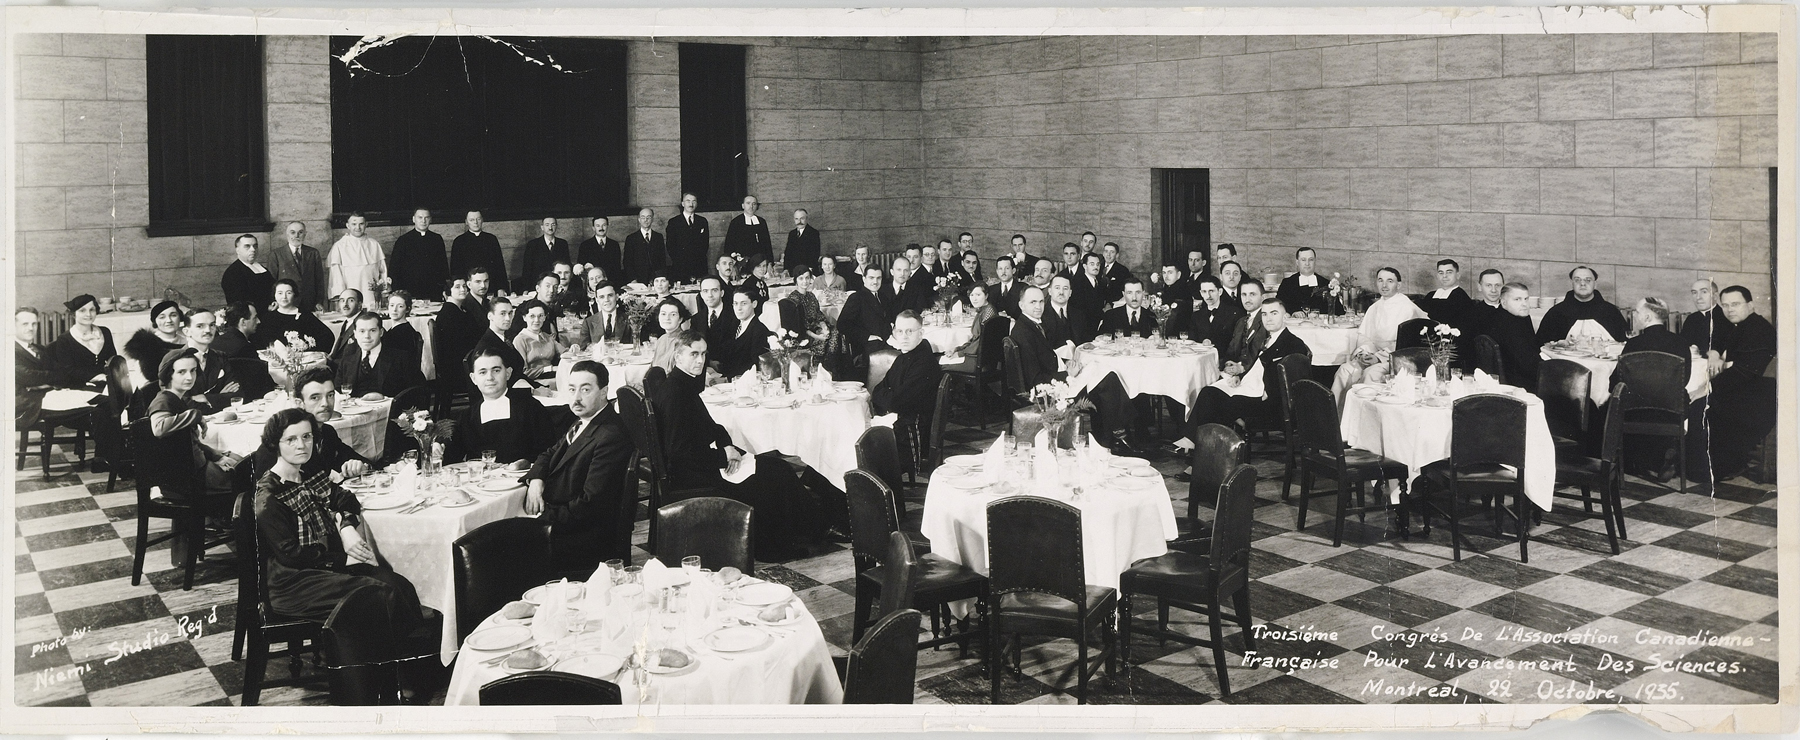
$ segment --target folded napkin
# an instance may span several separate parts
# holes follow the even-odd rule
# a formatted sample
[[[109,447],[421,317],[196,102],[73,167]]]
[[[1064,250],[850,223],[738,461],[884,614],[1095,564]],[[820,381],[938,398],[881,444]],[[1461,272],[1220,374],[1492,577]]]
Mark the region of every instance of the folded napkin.
[[[998,483],[1005,474],[1005,464],[1004,435],[1000,435],[984,454],[983,469],[984,477],[991,483]]]
[[[1484,391],[1490,389],[1496,385],[1496,381],[1481,369],[1477,368],[1473,371],[1472,380],[1476,391]]]
[[[46,392],[41,400],[41,408],[46,411],[65,411],[83,408],[103,397],[91,391],[71,389],[55,389]]]
[[[827,384],[833,383],[833,378],[830,372],[822,367],[819,367],[816,371],[815,377],[816,381],[823,382]]]
[[[587,591],[590,596],[594,595],[597,587],[603,593],[610,584],[612,579],[611,569],[602,561],[587,580]]]
[[[545,591],[545,595],[536,612],[531,629],[533,636],[540,645],[549,645],[563,638],[567,633],[567,606],[565,590],[567,579],[560,579]]]
[[[667,587],[671,584],[673,577],[672,573],[678,571],[665,565],[659,560],[655,558],[649,558],[644,564],[641,575],[644,588],[646,592],[650,592]]]
[[[728,468],[721,471],[723,477],[726,481],[734,484],[741,483],[755,474],[756,470],[756,456],[747,454],[740,458],[737,468],[733,470]]]
[[[872,427],[878,426],[883,427],[892,428],[897,419],[897,413],[891,413],[871,418],[869,424]]]
[[[1050,442],[1047,428],[1040,428],[1034,437],[1032,446],[1034,450],[1048,450],[1050,446]]]
[[[1396,398],[1408,402],[1415,400],[1418,389],[1419,378],[1409,373],[1404,373],[1395,378],[1391,386],[1391,394]]]

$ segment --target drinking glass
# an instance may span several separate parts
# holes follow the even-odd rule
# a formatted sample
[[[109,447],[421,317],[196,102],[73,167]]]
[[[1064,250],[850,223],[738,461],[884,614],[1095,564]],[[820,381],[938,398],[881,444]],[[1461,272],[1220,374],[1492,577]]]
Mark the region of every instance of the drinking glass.
[[[631,584],[642,584],[642,566],[631,565],[624,568],[623,570],[625,577],[624,583]]]
[[[608,569],[612,585],[618,585],[624,582],[624,561],[621,559],[612,559],[604,562]]]
[[[481,451],[481,461],[484,470],[491,470],[497,467],[497,451],[489,449]]]
[[[696,555],[690,555],[682,558],[681,563],[682,569],[691,579],[698,575],[701,568],[701,558]]]
[[[1190,336],[1188,332],[1184,331],[1180,331],[1177,336],[1180,340],[1185,341],[1189,340]]]

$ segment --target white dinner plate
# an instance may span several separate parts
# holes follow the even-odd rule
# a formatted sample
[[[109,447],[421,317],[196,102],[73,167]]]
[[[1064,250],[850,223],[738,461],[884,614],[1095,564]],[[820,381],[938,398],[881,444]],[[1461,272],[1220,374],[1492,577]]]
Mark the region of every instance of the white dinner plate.
[[[1376,397],[1381,393],[1380,389],[1372,386],[1359,386],[1351,390],[1353,394],[1360,398],[1368,399]]]
[[[768,409],[788,409],[793,407],[795,402],[793,398],[772,398],[763,400],[759,405],[763,408]]]
[[[592,653],[564,658],[552,666],[559,671],[603,679],[609,679],[614,676],[622,669],[624,662],[622,658],[604,653]]]
[[[755,399],[749,396],[741,396],[732,401],[732,405],[738,408],[753,408],[758,406],[759,402]]]
[[[753,620],[760,624],[779,627],[790,626],[798,622],[801,616],[801,608],[797,602],[791,601],[787,603],[784,610],[785,616],[783,619],[772,621],[761,619],[760,615],[753,617]]]
[[[1151,490],[1161,485],[1161,478],[1121,477],[1109,480],[1108,485],[1124,490],[1133,491]]]
[[[1133,457],[1115,457],[1110,461],[1109,466],[1113,468],[1124,469],[1143,467],[1148,467],[1149,463],[1145,459]]]
[[[855,392],[835,392],[825,397],[833,401],[852,401],[860,399],[860,394]]]
[[[841,391],[858,391],[864,388],[864,383],[857,381],[835,381],[833,384],[834,389]]]
[[[677,668],[670,668],[657,665],[646,665],[645,670],[649,673],[659,675],[665,675],[683,673],[689,672],[696,669],[697,665],[700,661],[700,657],[687,651],[677,650],[685,655],[690,659],[687,665]]]
[[[716,396],[712,397],[702,397],[705,404],[716,406],[726,406],[732,404],[732,399],[727,396]]]
[[[715,651],[729,653],[750,651],[766,646],[771,640],[769,633],[761,629],[747,626],[725,627],[707,635],[701,640],[707,647]]]
[[[459,501],[451,501],[438,504],[445,508],[461,508],[473,505],[481,501],[473,497],[464,492],[463,494],[467,500]]]
[[[401,508],[415,501],[413,497],[403,494],[395,494],[391,493],[359,497],[359,502],[364,511],[381,511]]]
[[[983,468],[984,458],[980,455],[959,455],[950,457],[945,459],[944,463],[948,465],[953,465],[962,469],[972,471],[978,471]]]
[[[532,631],[524,626],[508,624],[477,631],[468,637],[464,647],[479,651],[495,651],[508,649],[524,644],[532,638]]]
[[[523,595],[522,600],[538,605],[542,605],[548,593],[548,589],[555,584],[546,584],[530,589]],[[565,601],[575,601],[581,599],[585,592],[585,584],[578,582],[568,582],[565,587]]]
[[[793,592],[790,587],[777,583],[765,582],[743,587],[738,590],[737,599],[740,604],[759,607],[772,605],[793,597]]]
[[[520,484],[516,478],[508,476],[502,477],[494,478],[475,484],[476,488],[484,492],[495,493],[508,491],[520,487]]]
[[[1138,467],[1127,468],[1126,472],[1129,477],[1138,478],[1160,478],[1160,473],[1150,466],[1142,466]]]

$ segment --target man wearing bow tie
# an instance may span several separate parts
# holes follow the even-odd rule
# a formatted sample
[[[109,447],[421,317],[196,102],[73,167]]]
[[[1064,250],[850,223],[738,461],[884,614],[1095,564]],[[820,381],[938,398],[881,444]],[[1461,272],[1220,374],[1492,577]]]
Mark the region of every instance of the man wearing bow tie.
[[[563,381],[575,419],[572,427],[538,457],[525,478],[527,486],[525,513],[550,522],[552,559],[560,576],[585,579],[604,559],[630,558],[630,537],[636,500],[635,491],[625,491],[627,467],[634,464],[636,453],[618,415],[607,398],[609,375],[604,365],[591,359],[577,362]]]

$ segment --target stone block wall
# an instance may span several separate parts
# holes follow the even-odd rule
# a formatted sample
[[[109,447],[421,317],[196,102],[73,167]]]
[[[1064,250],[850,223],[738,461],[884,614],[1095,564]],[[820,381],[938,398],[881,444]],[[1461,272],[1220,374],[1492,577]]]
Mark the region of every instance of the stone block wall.
[[[202,304],[222,300],[218,277],[233,259],[235,234],[149,238],[145,93],[145,43],[143,35],[36,34],[15,36],[18,71],[17,291],[19,304],[53,308],[74,294],[158,296],[171,285]],[[857,240],[885,250],[915,238],[922,156],[918,122],[918,44],[890,39],[746,39],[752,193],[759,196],[777,246],[783,243],[795,207],[809,208],[811,223],[824,232],[827,252],[848,253]],[[344,232],[331,228],[330,62],[326,37],[269,36],[265,62],[269,214],[275,229],[260,235],[264,248],[283,243],[286,222],[299,220],[307,226],[309,243],[325,252]],[[657,209],[657,227],[680,211],[679,39],[629,41],[627,95],[632,201]],[[504,246],[511,269],[516,245],[538,234],[537,220],[485,223]],[[591,213],[545,213],[560,220],[558,234],[573,246],[592,235]],[[636,227],[635,212],[610,215],[609,232],[618,240]],[[389,247],[408,225],[370,227],[369,234]],[[704,213],[715,225],[715,256],[733,212]],[[432,226],[448,243],[466,230],[459,220]]]
[[[1151,168],[1210,168],[1213,242],[1236,242],[1256,274],[1291,271],[1295,247],[1320,249],[1320,269],[1369,276],[1380,265],[1399,267],[1413,290],[1423,290],[1439,255],[1456,258],[1469,270],[1497,267],[1541,293],[1562,294],[1574,263],[1594,265],[1603,291],[1624,301],[1657,294],[1686,309],[1687,286],[1697,274],[1745,284],[1764,296],[1771,286],[1768,168],[1776,164],[1776,37],[1772,34],[1611,35],[1415,37],[1322,36],[1094,37],[926,40],[921,62],[925,150],[933,184],[920,196],[927,229],[972,230],[991,254],[1012,231],[1025,232],[1037,254],[1051,254],[1086,229],[1125,245],[1128,263],[1139,271],[1154,264]]]

